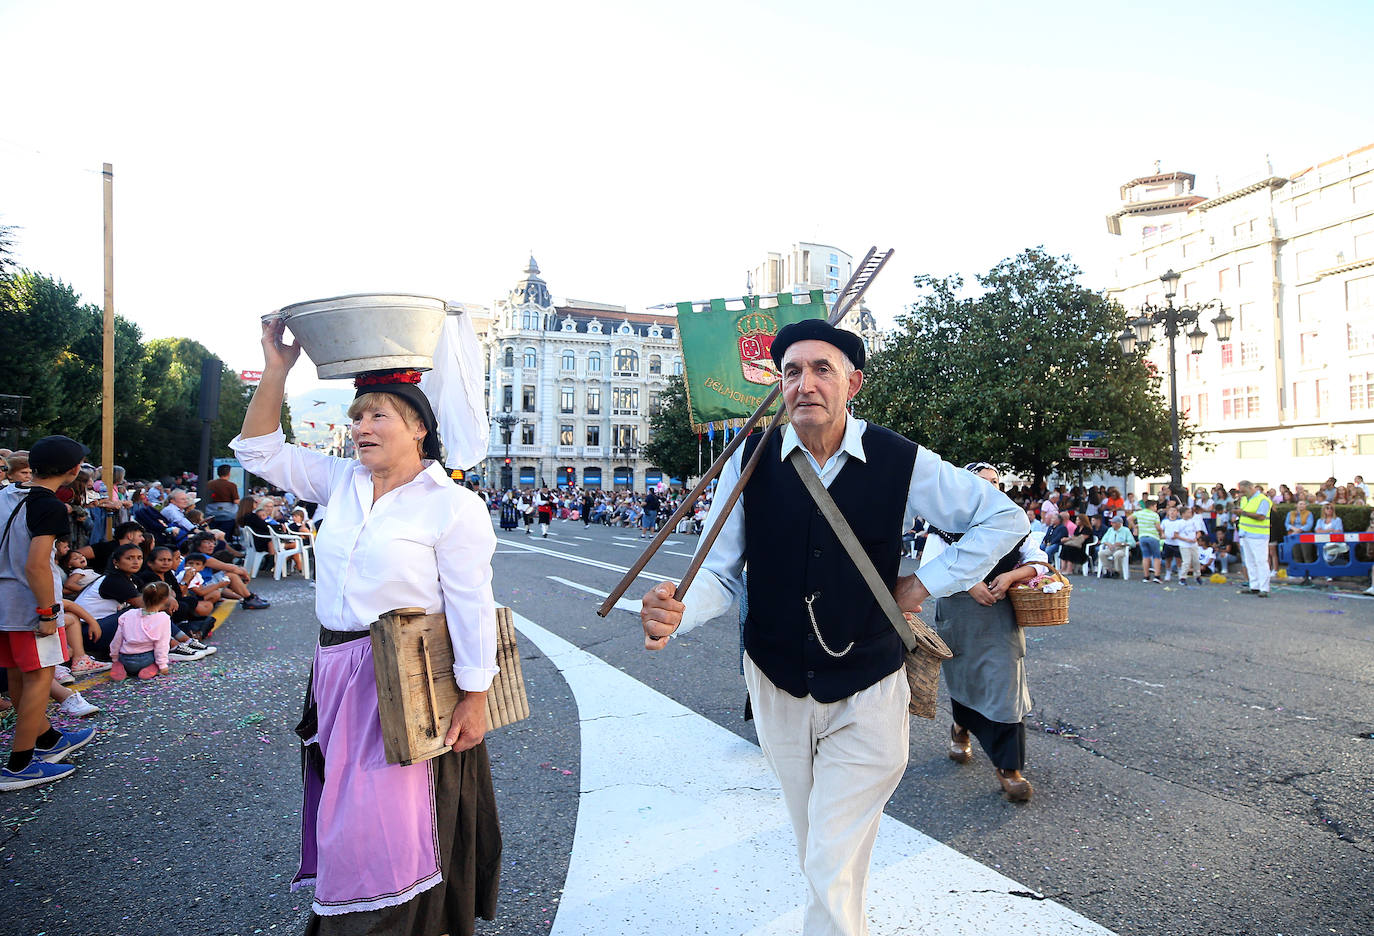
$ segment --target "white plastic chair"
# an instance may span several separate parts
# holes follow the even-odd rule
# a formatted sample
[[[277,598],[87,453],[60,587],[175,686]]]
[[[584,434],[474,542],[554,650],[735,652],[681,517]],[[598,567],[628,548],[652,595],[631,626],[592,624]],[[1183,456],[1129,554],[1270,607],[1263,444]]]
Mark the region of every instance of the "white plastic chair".
[[[1112,571],[1105,568],[1105,560],[1100,557],[1100,552],[1103,544],[1099,540],[1093,553],[1096,576],[1100,579],[1105,571]],[[1122,564],[1122,580],[1129,580],[1130,576],[1130,552],[1128,548],[1125,554],[1125,560]]]
[[[261,561],[269,555],[269,547],[270,539],[254,532],[250,527],[242,526],[241,532],[248,535],[244,541],[244,567],[250,578],[256,577],[260,569]]]
[[[270,532],[272,541],[275,546],[274,578],[279,581],[287,575],[287,559],[296,556],[302,556],[303,576],[308,580],[310,576],[310,565],[309,554],[305,551],[304,538],[298,535],[288,533],[284,534],[272,529]]]

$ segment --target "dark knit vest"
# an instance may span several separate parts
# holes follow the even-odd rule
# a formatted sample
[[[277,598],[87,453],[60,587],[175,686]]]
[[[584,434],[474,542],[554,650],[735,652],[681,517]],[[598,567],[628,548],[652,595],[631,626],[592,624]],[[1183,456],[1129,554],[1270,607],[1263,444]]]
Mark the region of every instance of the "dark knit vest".
[[[743,641],[751,659],[776,686],[798,698],[809,695],[821,702],[838,701],[876,683],[903,666],[904,646],[862,577],[811,498],[791,464],[780,457],[782,432],[773,434],[744,493],[748,604]],[[890,590],[896,585],[902,550],[902,521],[917,451],[916,444],[889,430],[869,424],[862,438],[866,461],[851,456],[827,489]],[[813,632],[806,603],[807,596],[825,644],[838,653],[853,641],[853,647],[839,659],[827,654]],[[757,434],[746,440],[743,457],[746,462],[759,443]]]

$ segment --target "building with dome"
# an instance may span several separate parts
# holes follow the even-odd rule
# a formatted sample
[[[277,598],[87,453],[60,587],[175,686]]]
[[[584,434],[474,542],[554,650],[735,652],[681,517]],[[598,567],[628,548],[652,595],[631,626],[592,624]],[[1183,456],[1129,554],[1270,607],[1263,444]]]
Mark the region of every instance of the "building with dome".
[[[649,434],[649,418],[657,413],[669,375],[682,375],[682,357],[678,347],[675,314],[629,312],[625,306],[578,300],[555,300],[533,256],[507,297],[496,303],[483,341],[486,358],[488,408],[494,420],[491,441],[481,472],[488,483],[508,487],[580,486],[643,490],[670,478],[640,455]]]

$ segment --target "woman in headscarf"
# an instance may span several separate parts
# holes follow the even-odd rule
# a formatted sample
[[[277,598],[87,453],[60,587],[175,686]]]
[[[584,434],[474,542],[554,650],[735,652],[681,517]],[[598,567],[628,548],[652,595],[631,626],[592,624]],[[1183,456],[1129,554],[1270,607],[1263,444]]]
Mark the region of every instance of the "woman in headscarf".
[[[1027,756],[1024,717],[1032,708],[1024,668],[1025,639],[1006,594],[1011,587],[1036,575],[1035,563],[1049,563],[1045,553],[1024,538],[979,582],[968,590],[936,601],[935,629],[955,655],[941,666],[950,697],[953,719],[950,730],[949,757],[960,764],[972,760],[970,733],[977,738],[993,764],[999,783],[1011,801],[1029,801],[1034,788],[1022,774]],[[932,529],[922,556],[923,565],[943,550],[943,544],[956,542],[959,536]],[[987,462],[976,462],[964,467],[995,486],[999,481],[999,471]]]
[[[287,373],[299,357],[299,344],[283,345],[283,322],[278,319],[263,324],[264,372],[239,436],[230,444],[247,470],[307,500],[328,506],[328,521],[314,542],[317,565],[316,613],[322,625],[302,722],[297,730],[305,744],[301,866],[292,885],[316,888],[307,934],[337,936],[389,933],[462,936],[473,932],[474,916],[494,917],[501,846],[489,760],[484,743],[486,692],[496,672],[496,628],[490,562],[496,543],[485,504],[468,489],[451,482],[442,465],[436,417],[414,371],[359,376],[349,414],[357,459],[337,458],[286,443],[278,422]],[[384,613],[409,606],[445,615],[454,653],[454,678],[462,692],[444,741],[453,750],[423,762],[401,767],[385,761],[370,640],[368,627]]]

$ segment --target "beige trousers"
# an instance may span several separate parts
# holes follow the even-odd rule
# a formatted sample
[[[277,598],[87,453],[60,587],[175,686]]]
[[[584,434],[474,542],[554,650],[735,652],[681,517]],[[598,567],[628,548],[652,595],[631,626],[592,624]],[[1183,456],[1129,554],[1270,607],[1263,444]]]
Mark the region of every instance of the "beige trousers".
[[[796,836],[801,869],[808,888],[802,936],[863,936],[868,933],[864,898],[871,857],[882,812],[906,769],[909,746],[909,689],[901,669],[870,687],[837,702],[822,703],[809,696],[799,699],[774,686],[746,654],[743,666],[762,752],[780,783]]]
[[[1184,544],[1180,547],[1180,564],[1179,571],[1180,581],[1188,577],[1200,577],[1199,546]]]

